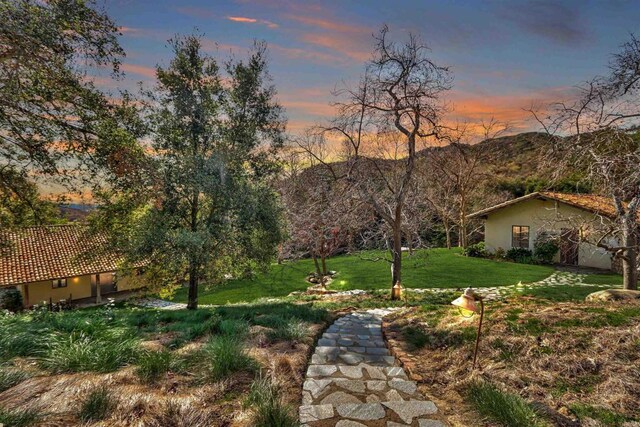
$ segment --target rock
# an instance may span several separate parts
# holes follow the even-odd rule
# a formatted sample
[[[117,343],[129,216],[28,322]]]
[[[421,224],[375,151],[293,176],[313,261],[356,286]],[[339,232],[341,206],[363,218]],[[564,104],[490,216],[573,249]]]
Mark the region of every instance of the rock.
[[[341,420],[334,426],[337,427],[367,427],[364,424],[349,420]]]
[[[319,396],[326,388],[332,381],[331,379],[318,379],[318,380],[309,378],[305,381],[303,385],[303,390],[308,391],[314,398]]]
[[[394,390],[389,390],[386,394],[386,400],[389,401],[402,401],[404,400],[398,391]]]
[[[316,421],[325,419],[333,417],[334,413],[333,405],[304,405],[300,407],[299,414],[300,422],[304,423]]]
[[[354,380],[336,380],[335,383],[338,387],[345,389],[352,392],[360,393],[364,393],[366,388],[364,381]]]
[[[329,395],[322,399],[321,404],[325,405],[326,404],[336,405],[347,404],[355,404],[362,403],[362,401],[356,397],[347,393],[340,391],[329,394]]]
[[[422,419],[420,419],[419,422],[418,426],[421,427],[445,427],[445,424],[438,420]]]
[[[336,409],[339,415],[343,417],[361,420],[375,420],[383,418],[385,415],[385,411],[380,403],[366,403],[362,404],[346,404],[337,406]]]
[[[330,376],[337,371],[337,367],[333,365],[309,365],[307,372],[307,377],[323,377]]]
[[[352,378],[362,378],[363,374],[362,372],[362,368],[359,366],[339,366],[339,369],[342,374],[347,377]]]
[[[393,379],[388,382],[389,386],[393,388],[408,394],[412,394],[416,392],[417,388],[416,382],[412,381],[397,379]]]
[[[437,409],[434,403],[430,401],[397,401],[393,402],[384,402],[383,404],[393,411],[405,422],[410,424],[413,420],[413,418],[436,413]]]
[[[636,290],[612,289],[607,290],[599,291],[592,293],[587,296],[585,300],[589,302],[603,302],[612,301],[627,300],[640,299],[640,291]]]

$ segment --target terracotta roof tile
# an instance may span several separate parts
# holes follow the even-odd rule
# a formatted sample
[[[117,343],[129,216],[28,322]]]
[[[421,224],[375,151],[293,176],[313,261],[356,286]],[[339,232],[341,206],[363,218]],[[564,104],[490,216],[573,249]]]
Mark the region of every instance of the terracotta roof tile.
[[[108,241],[104,235],[91,233],[85,225],[67,225],[27,227],[5,232],[3,237],[9,242],[9,248],[0,254],[0,286],[14,285],[24,283],[70,277],[81,275],[115,271],[121,259],[114,251],[105,250]]]

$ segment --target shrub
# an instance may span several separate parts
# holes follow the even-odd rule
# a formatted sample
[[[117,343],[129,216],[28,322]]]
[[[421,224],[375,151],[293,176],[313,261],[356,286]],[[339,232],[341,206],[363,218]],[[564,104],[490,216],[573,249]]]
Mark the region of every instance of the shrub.
[[[91,337],[83,332],[73,332],[69,334],[62,334],[54,335],[50,340],[47,351],[40,361],[42,366],[54,373],[86,371],[107,372],[113,371],[135,360],[138,354],[137,340],[128,336],[125,330],[111,329]]]
[[[485,245],[485,242],[478,242],[480,243],[473,244],[464,249],[464,255],[470,257],[474,257],[483,258],[488,256]]]
[[[165,350],[161,351],[152,351],[144,352],[138,361],[138,366],[136,370],[136,373],[141,380],[148,383],[152,383],[161,378],[161,376],[170,370],[172,362],[172,354],[168,351]]]
[[[507,250],[505,254],[505,259],[520,263],[528,263],[524,261],[531,260],[533,255],[531,250],[524,248],[512,248]]]
[[[552,264],[553,260],[559,249],[558,244],[553,240],[545,240],[543,241],[536,241],[534,245],[534,257],[537,263],[548,264]]]
[[[224,335],[233,336],[240,338],[244,337],[248,334],[249,326],[247,322],[243,320],[227,319],[220,321],[217,327],[218,332]]]
[[[504,426],[546,426],[531,406],[523,399],[520,396],[504,392],[488,382],[476,382],[471,385],[468,390],[468,398],[479,413]]]
[[[87,396],[83,402],[82,402],[78,411],[78,416],[83,422],[103,420],[108,416],[111,411],[117,404],[116,400],[111,393],[106,387],[100,387],[91,391]]]
[[[270,378],[266,378],[260,377],[253,382],[251,386],[250,391],[244,403],[247,407],[252,407],[254,412],[254,417],[252,425],[258,427],[295,427],[299,425],[295,417],[291,414],[291,409],[282,402],[278,385]]]
[[[303,322],[291,320],[279,325],[274,329],[270,330],[267,334],[267,338],[272,342],[279,341],[298,341],[302,340],[307,336],[308,330],[308,326]]]
[[[251,357],[247,355],[243,347],[243,342],[235,336],[226,335],[214,336],[204,348],[204,354],[207,365],[209,379],[218,380],[225,378],[234,373],[240,371],[255,371],[256,363]]]
[[[8,410],[4,408],[0,407],[0,425],[15,427],[25,427],[33,425],[43,416],[38,411],[34,409],[20,410]]]
[[[16,312],[21,311],[23,307],[23,303],[22,296],[19,290],[12,288],[6,289],[0,289],[0,310],[8,310],[12,312]]]
[[[0,328],[0,357],[5,360],[8,360],[17,356],[35,356],[41,349],[43,345],[44,333],[43,336],[39,336],[29,328],[23,329],[13,328],[15,329],[7,328],[3,324]]]
[[[494,255],[494,257],[497,259],[505,259],[506,252],[503,247],[499,247],[495,250]]]
[[[4,391],[18,384],[31,376],[28,373],[18,369],[14,368],[8,368],[4,367],[0,369],[0,392]]]

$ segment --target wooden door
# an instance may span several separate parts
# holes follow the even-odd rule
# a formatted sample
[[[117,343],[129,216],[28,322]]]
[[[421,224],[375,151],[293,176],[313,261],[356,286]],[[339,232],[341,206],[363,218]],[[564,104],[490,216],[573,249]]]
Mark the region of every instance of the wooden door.
[[[561,231],[560,248],[560,263],[570,265],[578,265],[578,246],[579,240],[578,235],[578,231],[574,229],[567,229],[563,228]]]

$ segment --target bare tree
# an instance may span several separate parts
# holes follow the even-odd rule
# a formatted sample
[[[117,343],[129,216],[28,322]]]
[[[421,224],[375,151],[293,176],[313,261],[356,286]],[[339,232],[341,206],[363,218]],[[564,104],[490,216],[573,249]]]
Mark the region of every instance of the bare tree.
[[[454,136],[450,133],[450,144],[442,149],[434,149],[426,165],[422,178],[426,180],[423,184],[425,188],[424,194],[433,208],[441,218],[447,239],[447,247],[451,248],[451,229],[455,226],[458,230],[458,246],[467,248],[470,231],[468,216],[483,196],[483,189],[487,178],[485,170],[487,163],[493,154],[486,144],[474,144],[473,136],[478,132],[471,132],[467,129],[462,129]],[[500,136],[508,131],[508,126],[492,118],[488,121],[483,121],[479,126],[480,132],[479,137],[483,142]]]
[[[316,156],[317,160],[330,170],[333,178],[347,181],[361,200],[367,203],[391,231],[389,250],[392,262],[392,285],[401,281],[402,261],[402,246],[405,227],[405,204],[411,185],[420,146],[435,138],[444,138],[441,118],[446,109],[441,95],[451,88],[452,78],[448,68],[437,65],[430,59],[428,47],[415,35],[410,34],[408,42],[397,44],[390,40],[388,27],[384,26],[375,38],[376,42],[372,58],[368,63],[364,74],[356,87],[339,90],[336,94],[341,100],[336,104],[338,112],[331,125],[318,129],[328,141],[339,141],[342,145],[341,153],[343,162],[338,165]]]
[[[284,248],[291,257],[302,257],[309,256],[313,259],[317,276],[321,279],[322,285],[328,273],[327,258],[352,245],[354,235],[359,229],[368,228],[372,219],[371,211],[360,201],[352,197],[346,182],[334,179],[326,168],[319,164],[315,158],[309,156],[308,151],[289,149],[287,155],[287,171],[280,183],[280,193],[285,204],[289,235],[289,239]],[[314,143],[310,140],[316,135],[308,134],[301,137],[306,140],[307,146]]]
[[[532,111],[535,117],[548,133],[554,136],[553,157],[558,164],[587,171],[589,178],[598,190],[610,199],[614,210],[610,216],[601,220],[602,224],[608,224],[600,234],[595,244],[611,253],[614,258],[622,261],[623,285],[625,289],[637,289],[639,240],[640,182],[640,137],[638,130],[640,115],[640,41],[632,35],[631,40],[624,44],[620,52],[612,57],[609,75],[597,77],[579,87],[579,97],[571,103],[557,103],[552,105],[550,114],[543,116],[540,112]]]

